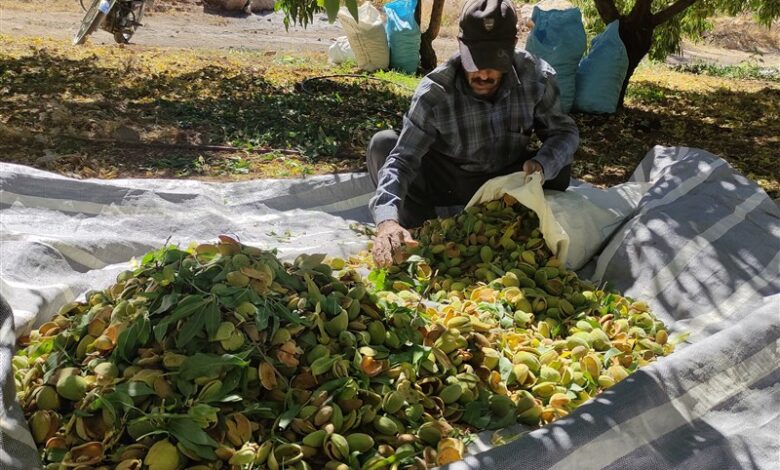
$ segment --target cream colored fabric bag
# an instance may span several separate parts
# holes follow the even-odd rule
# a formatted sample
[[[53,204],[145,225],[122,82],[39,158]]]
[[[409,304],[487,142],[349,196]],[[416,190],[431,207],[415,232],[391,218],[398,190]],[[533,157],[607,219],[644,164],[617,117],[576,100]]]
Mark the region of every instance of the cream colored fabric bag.
[[[569,236],[557,220],[546,199],[542,186],[542,176],[538,173],[527,175],[523,171],[494,178],[486,182],[474,195],[467,205],[467,208],[480,203],[499,199],[505,194],[512,196],[521,204],[532,210],[538,215],[540,222],[540,229],[548,247],[562,263],[565,263],[568,255],[570,241]]]

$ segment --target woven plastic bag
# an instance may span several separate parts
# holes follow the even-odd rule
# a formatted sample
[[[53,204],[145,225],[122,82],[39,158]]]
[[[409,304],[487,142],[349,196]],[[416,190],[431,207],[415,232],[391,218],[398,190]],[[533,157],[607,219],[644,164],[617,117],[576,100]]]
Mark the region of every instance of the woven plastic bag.
[[[410,75],[416,73],[420,60],[420,45],[421,41],[420,28],[414,17],[415,8],[417,4],[417,0],[395,0],[383,6],[387,18],[386,27],[387,38],[390,50],[390,67]]]
[[[354,54],[359,68],[369,72],[389,68],[389,49],[383,20],[379,11],[369,2],[364,2],[358,9],[358,22],[353,18],[346,7],[339,9],[338,18],[347,35],[349,43]]]
[[[335,42],[328,48],[328,59],[331,64],[340,64],[349,60],[355,60],[355,56],[352,50],[347,37],[345,35],[340,37],[336,38]]]
[[[575,83],[578,66],[586,48],[586,36],[579,8],[573,7],[565,9],[542,9],[539,4],[534,7],[532,17],[535,26],[526,40],[526,50],[548,62],[556,70],[556,80],[560,90],[560,101],[562,110],[567,113],[571,110],[575,97]]]
[[[593,39],[589,54],[580,62],[576,77],[576,89],[574,105],[575,110],[588,113],[599,114],[610,114],[616,111],[622,87],[628,68],[628,58],[625,46],[622,41],[619,34],[619,21],[617,20],[609,24],[605,30]]]

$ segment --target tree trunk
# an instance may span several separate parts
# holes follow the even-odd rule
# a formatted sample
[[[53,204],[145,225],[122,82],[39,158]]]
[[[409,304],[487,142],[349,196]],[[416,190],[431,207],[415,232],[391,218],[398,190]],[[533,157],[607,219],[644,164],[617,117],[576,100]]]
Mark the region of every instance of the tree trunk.
[[[628,68],[622,87],[619,100],[619,107],[623,107],[628,84],[639,63],[649,52],[651,47],[655,28],[683,12],[699,0],[678,0],[667,8],[655,14],[652,13],[652,0],[637,0],[631,12],[627,15],[619,17],[620,21],[619,34],[626,48],[628,59]],[[595,0],[601,17],[607,23],[611,21],[617,11],[612,0]]]
[[[425,74],[431,71],[438,65],[435,51],[432,45],[433,40],[438,36],[440,30],[443,11],[444,10],[445,0],[433,0],[430,20],[428,28],[421,34],[420,54],[421,58],[420,67],[420,72]],[[421,0],[418,0],[418,8],[420,8]]]
[[[651,9],[651,0],[639,0],[629,14],[620,19],[619,32],[621,38],[626,48],[628,59],[628,67],[621,91],[618,105],[622,109],[628,84],[634,72],[641,61],[647,54],[652,46],[652,42],[655,26]]]

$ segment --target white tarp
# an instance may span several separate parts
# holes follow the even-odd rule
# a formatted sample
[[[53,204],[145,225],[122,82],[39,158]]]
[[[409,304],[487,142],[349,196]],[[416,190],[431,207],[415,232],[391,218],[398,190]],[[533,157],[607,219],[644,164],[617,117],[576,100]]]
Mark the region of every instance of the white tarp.
[[[625,216],[628,221],[610,238],[597,260],[580,272],[648,302],[673,331],[689,331],[690,345],[627,379],[567,417],[511,443],[485,451],[449,466],[453,469],[626,468],[777,468],[780,426],[780,209],[753,183],[733,171],[725,161],[698,149],[656,147],[645,157],[632,178],[631,192],[618,203],[607,192],[591,189],[588,198],[620,216],[609,220],[609,227],[591,227],[609,234]],[[0,307],[0,469],[37,469],[36,453],[14,396],[10,365],[14,336],[51,315],[61,305],[88,289],[108,285],[129,259],[161,246],[166,240],[186,246],[191,240],[208,241],[225,232],[257,247],[277,247],[283,256],[319,252],[346,254],[364,248],[366,239],[349,228],[349,220],[368,220],[367,204],[373,188],[365,174],[324,176],[296,180],[214,184],[193,181],[137,180],[74,180],[22,166],[0,163],[0,292],[14,310]]]

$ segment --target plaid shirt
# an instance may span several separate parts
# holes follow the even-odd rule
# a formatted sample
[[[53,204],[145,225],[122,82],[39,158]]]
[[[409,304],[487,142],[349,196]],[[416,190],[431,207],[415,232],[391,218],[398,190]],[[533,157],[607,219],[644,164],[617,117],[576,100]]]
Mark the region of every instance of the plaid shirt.
[[[544,143],[534,158],[543,167],[546,180],[555,178],[561,169],[572,161],[573,155],[579,143],[579,135],[575,122],[560,110],[558,87],[554,79],[555,72],[546,62],[524,51],[516,51],[513,70],[505,74],[493,102],[475,96],[467,83],[458,54],[422,79],[413,97],[410,108],[403,120],[403,127],[397,143],[378,174],[378,189],[369,204],[377,224],[387,219],[398,220],[398,209],[407,192],[408,186],[417,176],[423,156],[431,149],[454,159],[465,171],[491,173],[517,162],[519,172],[522,162],[527,159],[527,145],[533,131]]]

